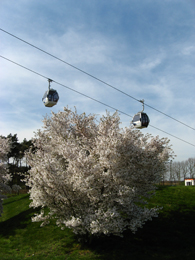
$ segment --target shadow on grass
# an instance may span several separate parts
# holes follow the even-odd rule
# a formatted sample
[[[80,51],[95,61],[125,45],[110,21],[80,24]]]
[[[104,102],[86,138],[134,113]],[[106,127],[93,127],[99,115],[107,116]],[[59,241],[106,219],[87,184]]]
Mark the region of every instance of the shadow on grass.
[[[4,221],[0,222],[0,235],[4,236],[6,238],[10,236],[14,236],[15,234],[15,230],[18,229],[22,229],[26,228],[26,227],[31,221],[31,216],[33,216],[35,212],[35,210],[31,208],[30,208],[27,210],[22,212],[15,216]]]
[[[18,196],[13,195],[15,196],[11,197],[9,197],[13,199],[10,201],[5,200],[3,204],[4,206],[9,204],[14,203],[17,201],[17,202],[21,200],[24,200],[30,196],[27,194],[24,196],[24,195],[20,198],[18,200]]]
[[[100,239],[94,239],[90,247],[93,250],[97,252],[97,254],[102,255],[101,259],[108,260],[119,260],[124,259],[139,260],[147,260],[156,259],[160,260],[169,259],[171,260],[176,259],[184,259],[188,260],[195,259],[195,245],[194,247],[195,240],[194,236],[195,232],[195,226],[194,222],[195,218],[195,211],[191,212],[182,212],[176,211],[171,213],[167,216],[163,216],[161,213],[158,218],[154,218],[153,220],[146,223],[143,229],[139,229],[135,235],[130,232],[126,232],[123,238],[112,237],[103,237]]]

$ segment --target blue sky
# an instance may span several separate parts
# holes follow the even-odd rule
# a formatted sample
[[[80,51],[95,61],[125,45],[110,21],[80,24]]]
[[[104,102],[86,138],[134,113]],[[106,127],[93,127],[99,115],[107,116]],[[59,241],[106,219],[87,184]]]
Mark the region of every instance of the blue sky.
[[[55,0],[27,0],[0,0],[0,28],[50,53],[113,86],[139,100],[144,99],[147,104],[194,128],[195,128],[195,27],[195,0],[105,0]],[[68,106],[73,109],[75,105],[78,112],[94,113],[99,116],[105,113],[106,109],[113,112],[115,111],[65,88],[53,82],[51,86],[57,90],[60,96],[58,104],[52,108],[45,108],[42,102],[42,97],[48,86],[47,80],[4,59],[0,58],[0,135],[17,134],[20,140],[32,138],[36,130],[41,128],[43,117],[52,111],[56,112],[62,111],[64,106]],[[44,76],[78,91],[109,105],[132,116],[143,108],[141,103],[105,85],[73,68],[22,42],[0,30],[0,55],[39,73]],[[162,137],[168,137],[177,156],[176,161],[184,160],[195,156],[195,147],[188,144],[154,128],[156,127],[195,145],[195,131],[146,106],[145,111],[150,118],[150,127],[141,131]],[[121,127],[129,126],[131,118],[121,113]]]

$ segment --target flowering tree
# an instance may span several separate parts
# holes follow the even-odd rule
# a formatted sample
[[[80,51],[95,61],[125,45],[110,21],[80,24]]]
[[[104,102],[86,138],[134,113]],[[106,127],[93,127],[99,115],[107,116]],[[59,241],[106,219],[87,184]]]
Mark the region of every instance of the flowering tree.
[[[99,235],[102,234],[112,234],[121,236],[124,230],[129,229],[134,232],[148,220],[157,215],[158,209],[156,208],[149,209],[144,206],[146,199],[150,197],[155,188],[155,184],[161,180],[161,175],[165,168],[166,161],[172,156],[172,151],[166,138],[153,137],[149,134],[143,135],[141,131],[132,129],[131,127],[123,129],[119,128],[120,120],[117,112],[112,115],[108,113],[100,118],[98,123],[95,115],[86,116],[85,113],[80,115],[75,111],[65,108],[63,112],[53,113],[51,117],[45,117],[44,122],[43,130],[38,130],[34,140],[34,145],[37,151],[30,151],[26,154],[28,163],[31,167],[27,184],[30,188],[31,207],[42,207],[41,212],[34,217],[32,221],[43,221],[42,225],[46,224],[50,218],[55,217],[58,225],[62,227],[66,226],[71,228],[75,233],[80,235],[89,234]],[[49,208],[49,214],[44,213],[45,207]]]
[[[4,194],[10,192],[11,192],[11,188],[7,185],[7,182],[11,180],[11,177],[9,173],[8,175],[7,167],[7,163],[6,165],[7,159],[7,155],[10,150],[10,144],[9,139],[4,138],[0,136],[0,217],[3,211],[3,208],[2,203],[4,198],[5,200],[6,196],[2,194]]]

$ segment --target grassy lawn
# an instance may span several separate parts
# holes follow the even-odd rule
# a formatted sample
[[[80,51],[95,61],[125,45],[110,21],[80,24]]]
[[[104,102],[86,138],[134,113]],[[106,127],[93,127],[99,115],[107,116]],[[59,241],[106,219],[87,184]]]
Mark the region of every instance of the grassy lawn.
[[[160,186],[155,197],[150,200],[149,206],[159,205],[164,207],[160,212],[159,217],[147,222],[143,229],[139,229],[136,234],[126,232],[123,238],[113,237],[103,237],[99,239],[94,239],[90,245],[84,245],[78,242],[74,234],[68,229],[62,231],[52,222],[51,224],[41,228],[39,223],[32,223],[31,218],[36,210],[29,208],[29,198],[26,194],[10,197],[4,201],[4,212],[0,220],[0,260],[31,259],[57,259],[70,260],[89,259],[94,260],[98,259],[105,260],[129,260],[154,260],[152,259],[164,260],[168,259],[187,260],[195,259],[195,187],[175,186],[177,187]]]

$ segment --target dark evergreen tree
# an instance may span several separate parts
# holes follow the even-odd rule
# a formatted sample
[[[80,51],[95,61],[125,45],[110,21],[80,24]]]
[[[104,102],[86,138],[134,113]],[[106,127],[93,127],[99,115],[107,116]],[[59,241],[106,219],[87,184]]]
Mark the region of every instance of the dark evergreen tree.
[[[11,135],[13,134],[10,134],[6,137],[9,138],[11,141],[11,148],[9,153],[8,154],[8,168],[10,173],[13,177],[11,182],[10,185],[16,184],[20,185],[24,185],[21,181],[21,175],[18,173],[21,173],[26,174],[29,169],[29,167],[25,158],[25,151],[29,149],[32,145],[32,141],[30,139],[28,142],[26,138],[20,143],[18,140],[17,134]]]

